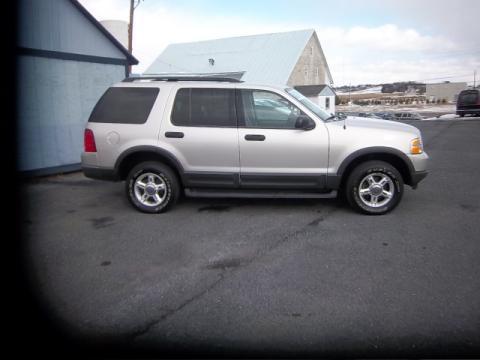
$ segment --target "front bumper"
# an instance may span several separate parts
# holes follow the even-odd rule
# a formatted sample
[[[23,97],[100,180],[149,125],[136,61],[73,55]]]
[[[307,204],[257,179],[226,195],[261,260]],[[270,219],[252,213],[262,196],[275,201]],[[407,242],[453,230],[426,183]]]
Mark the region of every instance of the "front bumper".
[[[428,174],[428,166],[429,158],[428,153],[424,152],[417,155],[407,155],[411,163],[410,170],[410,180],[409,185],[415,189],[420,181],[422,181]]]
[[[415,189],[418,185],[418,183],[424,179],[428,174],[428,171],[424,170],[426,171],[421,171],[415,172],[411,174],[411,187]]]
[[[408,154],[407,156],[411,163],[410,171],[411,173],[418,172],[426,171],[428,170],[428,166],[429,158],[428,154],[425,151],[420,154],[412,155],[413,154]]]

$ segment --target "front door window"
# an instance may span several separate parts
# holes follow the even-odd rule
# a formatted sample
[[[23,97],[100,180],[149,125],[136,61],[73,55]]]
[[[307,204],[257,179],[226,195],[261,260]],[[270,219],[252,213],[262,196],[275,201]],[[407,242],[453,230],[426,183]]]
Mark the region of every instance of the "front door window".
[[[259,90],[241,90],[241,100],[243,105],[244,123],[246,128],[295,129],[295,123],[298,116],[302,114],[301,110],[284,98],[272,92]]]

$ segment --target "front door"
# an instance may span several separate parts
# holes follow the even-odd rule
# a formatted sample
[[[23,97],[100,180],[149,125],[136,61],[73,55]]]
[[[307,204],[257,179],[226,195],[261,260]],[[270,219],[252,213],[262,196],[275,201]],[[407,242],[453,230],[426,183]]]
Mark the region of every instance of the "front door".
[[[295,129],[295,123],[298,116],[304,114],[297,106],[281,95],[274,92],[262,90],[250,90],[238,89],[237,94],[237,112],[239,116],[239,126],[238,137],[240,152],[240,183],[242,188],[320,189],[325,187],[328,162],[328,134],[324,122],[314,118],[316,125],[312,130]]]

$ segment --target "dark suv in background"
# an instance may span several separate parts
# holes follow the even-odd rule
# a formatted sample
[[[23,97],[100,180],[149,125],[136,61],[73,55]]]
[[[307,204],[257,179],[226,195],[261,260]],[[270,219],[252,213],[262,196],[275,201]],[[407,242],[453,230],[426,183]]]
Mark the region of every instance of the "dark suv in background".
[[[456,114],[462,117],[467,114],[472,114],[476,116],[480,116],[480,89],[473,89],[471,90],[465,90],[461,91],[458,97],[457,103]]]

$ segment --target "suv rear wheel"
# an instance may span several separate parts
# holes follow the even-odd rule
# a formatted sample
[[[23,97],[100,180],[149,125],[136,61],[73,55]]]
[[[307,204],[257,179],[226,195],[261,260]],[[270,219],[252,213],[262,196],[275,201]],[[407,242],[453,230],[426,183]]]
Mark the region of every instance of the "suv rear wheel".
[[[399,202],[403,195],[404,182],[401,175],[395,167],[383,161],[368,161],[357,166],[350,175],[347,181],[345,191],[348,202],[354,209],[362,213],[372,215],[382,215],[392,210]]]
[[[159,213],[166,210],[176,203],[179,197],[180,191],[178,180],[174,172],[167,166],[158,162],[144,162],[137,165],[131,170],[126,179],[126,192],[129,200],[135,208],[143,212],[150,213]]]

